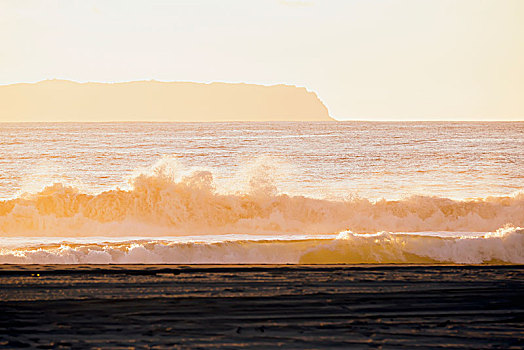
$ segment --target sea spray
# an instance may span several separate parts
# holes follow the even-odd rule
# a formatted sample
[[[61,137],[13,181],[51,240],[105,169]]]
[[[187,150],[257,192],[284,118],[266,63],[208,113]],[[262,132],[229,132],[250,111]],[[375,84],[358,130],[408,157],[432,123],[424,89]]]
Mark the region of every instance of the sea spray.
[[[154,236],[202,234],[301,234],[335,233],[347,229],[357,233],[390,232],[449,231],[468,231],[485,232],[494,231],[506,225],[524,226],[524,192],[518,192],[511,196],[491,197],[462,200],[425,196],[413,196],[398,200],[383,200],[374,201],[357,197],[346,200],[330,200],[278,193],[274,185],[255,176],[249,181],[250,188],[243,192],[222,193],[216,190],[213,173],[206,170],[197,170],[180,174],[165,162],[149,171],[139,172],[131,179],[129,189],[118,188],[95,194],[86,192],[74,186],[61,183],[50,185],[35,193],[27,193],[11,199],[0,201],[0,235],[5,236],[127,236],[131,235]]]

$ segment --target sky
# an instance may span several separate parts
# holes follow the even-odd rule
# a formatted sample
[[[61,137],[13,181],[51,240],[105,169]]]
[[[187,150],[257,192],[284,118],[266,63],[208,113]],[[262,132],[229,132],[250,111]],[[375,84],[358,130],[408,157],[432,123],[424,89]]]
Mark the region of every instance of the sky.
[[[269,0],[114,1],[0,0],[0,85],[57,78],[78,81],[112,82],[142,80],[212,82],[243,82],[269,85],[281,83],[302,86],[316,93],[329,109],[330,115],[340,120],[524,120],[524,1],[518,0]]]

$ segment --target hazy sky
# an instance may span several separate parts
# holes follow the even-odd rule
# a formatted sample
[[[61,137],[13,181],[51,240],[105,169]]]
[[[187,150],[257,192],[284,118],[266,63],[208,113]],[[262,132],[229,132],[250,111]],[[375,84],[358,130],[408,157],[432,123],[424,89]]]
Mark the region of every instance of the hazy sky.
[[[383,120],[406,119],[459,119],[524,120],[524,0],[400,0],[396,1],[350,0],[335,1],[277,0],[253,1],[242,0],[132,1],[52,1],[0,0],[0,84],[37,81],[52,78],[70,79],[77,81],[115,81],[148,80],[209,82],[214,81],[272,84],[283,83],[304,86],[316,92],[336,119],[376,119]]]

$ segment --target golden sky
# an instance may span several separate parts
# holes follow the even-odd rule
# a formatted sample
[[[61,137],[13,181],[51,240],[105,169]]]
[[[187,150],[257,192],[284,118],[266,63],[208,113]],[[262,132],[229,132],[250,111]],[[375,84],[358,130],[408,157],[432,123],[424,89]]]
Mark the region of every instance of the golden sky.
[[[264,0],[110,1],[56,1],[0,0],[0,84],[37,81],[54,78],[83,82],[90,81],[108,82],[142,80],[211,82],[216,81],[299,85],[316,92],[328,108],[331,115],[337,119],[384,120],[524,120],[524,0],[518,0],[280,0]]]

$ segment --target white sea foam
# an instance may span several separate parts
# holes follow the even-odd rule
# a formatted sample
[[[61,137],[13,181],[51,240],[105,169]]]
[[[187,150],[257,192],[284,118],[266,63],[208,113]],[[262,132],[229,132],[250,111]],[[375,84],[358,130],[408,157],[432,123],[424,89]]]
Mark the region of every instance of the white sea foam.
[[[350,264],[373,263],[449,263],[464,264],[499,263],[524,264],[524,229],[507,227],[491,233],[397,233],[355,234],[347,231],[334,238],[304,237],[287,236],[282,239],[247,239],[236,236],[204,237],[189,239],[145,239],[124,241],[99,239],[40,243],[19,239],[16,245],[12,239],[9,247],[0,249],[0,263],[27,264],[31,263],[44,264],[105,264],[109,263],[122,264],[217,264],[276,264],[291,263],[314,264],[346,263]]]
[[[400,200],[382,200],[374,201],[358,198],[341,201],[278,194],[270,182],[262,181],[255,175],[250,182],[251,186],[247,192],[221,193],[216,191],[212,172],[200,170],[180,176],[164,164],[146,172],[139,173],[131,180],[129,189],[115,189],[96,194],[87,193],[75,187],[59,183],[48,186],[36,193],[25,194],[9,200],[0,201],[0,236],[64,236],[68,237],[89,236],[160,236],[206,234],[314,234],[339,232],[348,228],[356,233],[391,232],[448,231],[494,231],[506,225],[524,226],[524,192],[519,192],[511,196],[458,200],[436,197],[414,196]]]

